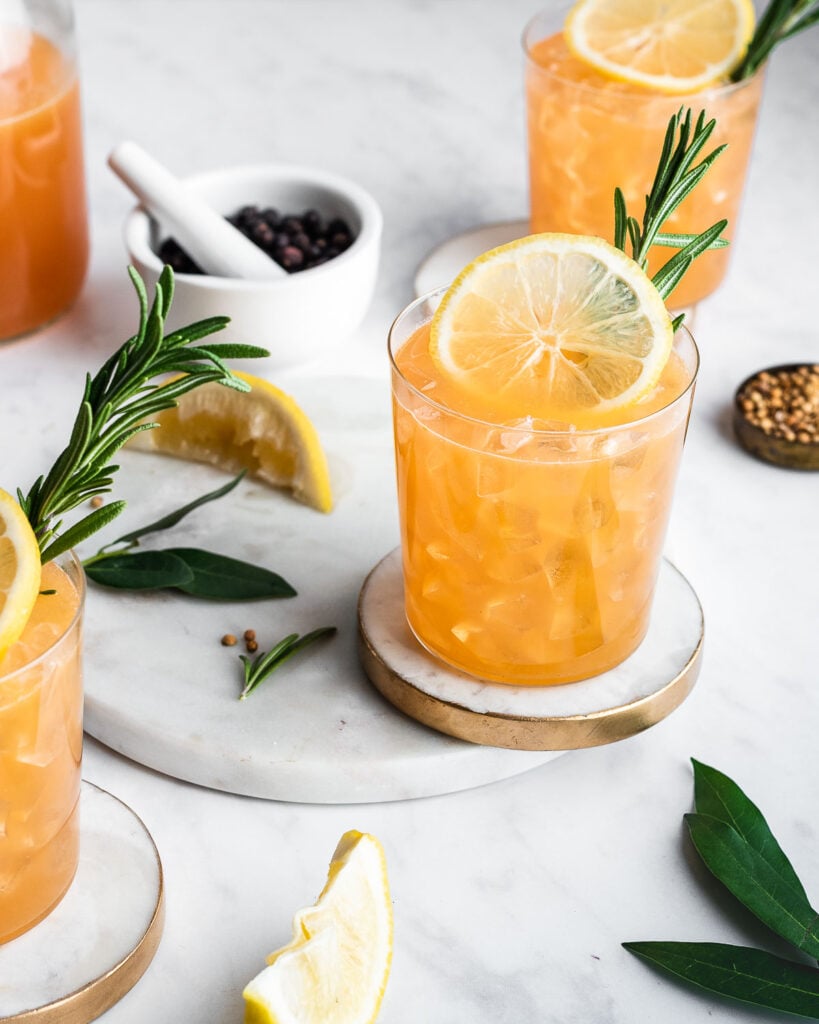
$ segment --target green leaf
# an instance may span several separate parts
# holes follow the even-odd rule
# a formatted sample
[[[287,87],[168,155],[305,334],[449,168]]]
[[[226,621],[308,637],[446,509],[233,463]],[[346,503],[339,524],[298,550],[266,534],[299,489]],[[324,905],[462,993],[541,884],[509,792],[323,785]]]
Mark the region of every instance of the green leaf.
[[[165,551],[185,563],[192,577],[184,583],[174,585],[184,592],[197,597],[222,600],[252,600],[266,598],[291,597],[296,595],[294,588],[276,573],[261,567],[216,553],[194,548],[172,548]]]
[[[223,359],[229,358],[231,359],[264,358],[270,355],[270,351],[262,347],[255,346],[238,343],[219,343],[217,344],[208,344],[200,347],[217,356]]]
[[[626,949],[652,964],[686,981],[705,989],[750,1004],[819,1021],[819,970],[781,958],[757,949],[714,943],[664,942],[629,942],[623,944]]]
[[[731,74],[731,81],[737,82],[750,77],[766,62],[774,48],[781,42],[816,23],[819,18],[819,4],[814,0],[771,0],[757,24],[754,33],[741,62]]]
[[[682,248],[700,236],[691,234],[681,233],[658,233],[654,238],[654,245],[666,247]],[[720,249],[728,247],[730,243],[727,239],[718,238],[707,246],[708,249]]]
[[[815,958],[819,958],[819,935],[816,931],[819,917],[801,893],[795,890],[729,825],[714,818],[699,814],[687,814],[685,818],[694,845],[708,868],[751,912],[776,933]]]
[[[694,773],[694,785],[695,805],[697,812],[724,822],[733,828],[787,884],[807,901],[807,896],[801,882],[787,857],[776,840],[760,810],[734,781],[718,770],[692,758]]]
[[[96,583],[115,588],[133,590],[151,590],[183,586],[193,578],[193,573],[182,559],[169,552],[161,551],[114,554],[85,565],[86,575]]]
[[[191,512],[205,504],[218,499],[226,495],[236,487],[246,474],[247,470],[242,470],[237,476],[224,485],[199,497],[193,501],[150,524],[132,531],[105,546],[107,548],[120,544],[133,544],[140,538],[151,533],[168,529],[176,525]]]
[[[92,512],[80,520],[67,530],[59,537],[49,543],[41,553],[41,559],[44,564],[83,541],[113,520],[125,509],[125,501],[114,501]]]

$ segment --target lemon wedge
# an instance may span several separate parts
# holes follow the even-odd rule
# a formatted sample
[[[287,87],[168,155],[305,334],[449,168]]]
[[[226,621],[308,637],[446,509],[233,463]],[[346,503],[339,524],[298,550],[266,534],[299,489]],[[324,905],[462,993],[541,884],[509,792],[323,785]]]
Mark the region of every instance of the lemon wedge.
[[[743,57],[754,30],[755,16],[752,0],[580,0],[570,12],[564,26],[564,35],[568,46],[575,56],[608,77],[669,94],[693,93],[727,78]]]
[[[208,383],[181,396],[176,407],[162,411],[151,419],[159,424],[159,428],[140,432],[129,443],[130,447],[212,464],[233,474],[244,468],[253,476],[272,486],[288,489],[297,499],[322,512],[329,512],[334,504],[326,458],[314,426],[294,399],[267,381],[249,374],[234,372],[251,387],[247,394],[215,383]]]
[[[384,851],[376,837],[351,830],[341,837],[330,865],[327,882],[314,906],[298,911],[293,920],[293,941],[268,956],[269,965],[244,988],[245,1024],[370,1024],[376,1019],[386,987],[392,957],[392,912]]]
[[[20,637],[31,614],[39,592],[41,573],[40,553],[36,538],[26,517],[16,500],[6,492],[0,489],[0,661],[14,642]]]
[[[464,391],[491,398],[496,411],[504,415],[537,417],[575,422],[578,413],[606,413],[636,402],[655,386],[672,350],[673,332],[670,317],[656,288],[637,263],[602,239],[565,234],[543,234],[526,237],[489,251],[465,268],[444,296],[431,322],[430,355],[441,373]]]

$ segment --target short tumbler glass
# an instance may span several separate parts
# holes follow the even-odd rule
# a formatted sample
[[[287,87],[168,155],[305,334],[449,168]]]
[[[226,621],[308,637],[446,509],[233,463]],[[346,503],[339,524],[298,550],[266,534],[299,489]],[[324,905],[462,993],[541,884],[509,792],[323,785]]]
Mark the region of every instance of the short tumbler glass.
[[[0,664],[0,944],[28,930],[49,914],[67,892],[76,872],[79,854],[79,802],[82,742],[82,624],[85,587],[83,570],[71,552],[43,569],[43,590],[56,587],[56,593],[41,593],[23,637],[11,648]],[[43,651],[28,659],[27,651]]]
[[[635,421],[608,428],[543,430],[481,421],[439,403],[402,373],[401,349],[429,320],[441,297],[442,290],[413,302],[394,322],[389,336],[398,491],[406,614],[409,626],[422,645],[441,660],[477,678],[517,685],[559,684],[595,676],[619,664],[638,647],[646,632],[698,368],[698,352],[690,333],[682,327],[674,338],[683,390],[669,404]]]
[[[665,230],[698,233],[724,218],[729,221],[724,237],[734,237],[763,86],[763,72],[743,81],[716,86],[688,95],[668,95],[609,79],[570,55],[561,34],[566,11],[547,11],[535,17],[526,28],[524,38],[532,232],[565,232],[614,239],[614,187],[622,188],[629,212],[641,220],[646,196],[651,187],[669,119],[683,106],[716,119],[716,127],[702,156],[723,143],[728,144],[696,188],[666,223]],[[708,252],[699,257],[670,297],[671,308],[692,306],[715,290],[726,274],[731,247]],[[652,270],[670,258],[674,250],[663,248],[650,260]]]

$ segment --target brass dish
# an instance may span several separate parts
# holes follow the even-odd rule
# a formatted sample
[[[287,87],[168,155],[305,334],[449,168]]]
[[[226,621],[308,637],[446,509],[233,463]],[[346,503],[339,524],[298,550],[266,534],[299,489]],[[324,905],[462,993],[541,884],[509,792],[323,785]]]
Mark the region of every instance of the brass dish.
[[[770,434],[749,420],[742,405],[742,397],[745,389],[764,373],[774,374],[808,369],[817,364],[811,363],[792,363],[767,367],[754,373],[744,380],[735,392],[733,408],[733,424],[736,437],[741,446],[752,455],[761,460],[784,468],[810,471],[819,469],[819,436],[816,441],[805,443]]]

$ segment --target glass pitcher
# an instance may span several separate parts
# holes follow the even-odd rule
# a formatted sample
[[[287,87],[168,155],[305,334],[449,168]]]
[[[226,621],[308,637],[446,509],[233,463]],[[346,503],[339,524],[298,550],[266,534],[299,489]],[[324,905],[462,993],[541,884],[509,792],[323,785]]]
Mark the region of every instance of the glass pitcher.
[[[81,288],[88,262],[88,237],[79,92],[75,56],[73,11],[70,0],[0,0],[0,341],[32,331],[54,319],[74,302]]]

